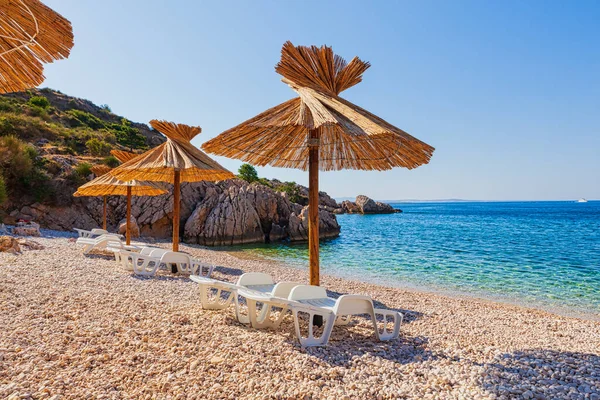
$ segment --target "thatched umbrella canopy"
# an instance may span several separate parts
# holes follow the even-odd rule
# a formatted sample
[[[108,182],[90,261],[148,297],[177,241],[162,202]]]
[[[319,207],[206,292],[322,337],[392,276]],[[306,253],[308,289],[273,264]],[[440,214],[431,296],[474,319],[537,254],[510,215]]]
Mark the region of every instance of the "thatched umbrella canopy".
[[[155,196],[164,194],[168,191],[153,182],[129,181],[121,181],[107,173],[112,169],[103,165],[92,166],[92,171],[98,177],[78,188],[74,194],[75,198],[84,196],[88,197],[103,196],[103,229],[106,229],[106,218],[107,196],[127,196],[126,229],[126,244],[129,245],[131,237],[130,221],[131,213],[131,196]],[[121,162],[125,162],[136,157],[137,154],[114,150],[110,152]]]
[[[202,147],[206,152],[241,160],[259,166],[269,165],[273,166],[309,170],[309,240],[310,284],[319,285],[319,258],[318,169],[326,171],[347,169],[366,170],[386,170],[396,167],[415,168],[430,161],[434,148],[369,112],[339,97],[341,92],[361,82],[363,74],[371,65],[355,57],[348,63],[326,46],[296,47],[289,41],[283,45],[281,59],[274,69],[283,77],[283,82],[289,85],[299,96],[274,107],[204,143]]]
[[[22,91],[39,85],[44,81],[43,70],[43,63],[50,63],[59,59],[67,58],[74,43],[74,39],[71,25],[69,21],[37,0],[5,0],[0,2],[0,93]]]
[[[190,143],[193,138],[201,132],[201,128],[164,121],[152,120],[149,124],[168,138],[166,142],[127,162],[111,171],[111,175],[121,180],[136,180],[166,182],[174,184],[173,235],[173,251],[178,251],[180,214],[180,182],[216,181],[233,178],[233,174]]]

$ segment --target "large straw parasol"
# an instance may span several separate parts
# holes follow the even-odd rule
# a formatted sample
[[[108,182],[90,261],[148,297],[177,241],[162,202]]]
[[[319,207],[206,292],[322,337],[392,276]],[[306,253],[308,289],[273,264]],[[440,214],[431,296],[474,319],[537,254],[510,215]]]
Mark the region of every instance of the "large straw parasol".
[[[318,169],[326,171],[347,169],[366,170],[386,170],[396,167],[415,168],[430,161],[434,148],[363,109],[339,97],[341,92],[361,82],[363,73],[371,65],[355,57],[348,63],[326,46],[296,47],[289,41],[283,45],[281,59],[274,69],[283,77],[283,82],[289,85],[299,96],[270,109],[206,142],[202,147],[207,152],[241,160],[260,166],[269,165],[273,166],[309,170],[309,238],[310,284],[319,286],[319,228],[318,205]]]
[[[109,174],[110,168],[103,166],[96,166],[91,169],[95,174],[106,171],[104,174],[85,184],[78,188],[74,195],[76,197],[85,196],[89,197],[102,196],[104,205],[103,208],[103,229],[106,229],[106,218],[107,196],[127,196],[126,223],[126,244],[130,245],[131,235],[130,219],[131,217],[131,196],[155,196],[165,194],[166,190],[152,182],[128,181],[121,181]],[[136,157],[136,154],[114,150],[110,152],[123,163]]]
[[[201,132],[201,128],[164,121],[152,120],[149,124],[168,138],[166,142],[127,162],[111,171],[111,175],[121,180],[137,180],[166,182],[174,184],[173,230],[173,251],[179,251],[180,187],[180,182],[217,181],[231,178],[235,176],[190,143],[193,138]]]
[[[50,63],[59,59],[67,58],[74,43],[74,39],[71,25],[69,21],[37,0],[2,0],[0,4],[0,93],[20,91],[40,85],[44,81],[43,70],[43,63]]]

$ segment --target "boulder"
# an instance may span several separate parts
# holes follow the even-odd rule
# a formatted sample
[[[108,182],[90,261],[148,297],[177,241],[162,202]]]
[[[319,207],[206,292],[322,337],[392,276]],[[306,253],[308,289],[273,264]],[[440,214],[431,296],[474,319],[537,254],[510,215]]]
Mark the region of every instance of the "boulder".
[[[344,200],[341,205],[343,212],[350,214],[360,213],[360,210],[355,203],[351,202],[352,201]]]
[[[136,238],[140,236],[140,229],[137,222],[136,218],[132,215],[130,218],[130,231],[131,237],[136,237]],[[123,218],[119,223],[118,233],[125,235],[126,233],[126,225],[127,219]]]
[[[0,236],[0,252],[7,252],[11,253],[16,254],[20,253],[21,250],[17,239],[9,236]]]
[[[289,239],[292,241],[303,241],[308,240],[308,214],[309,206],[305,206],[298,215],[294,212],[290,217],[288,230],[289,234]],[[320,239],[338,237],[341,229],[334,214],[325,210],[320,207],[319,214],[319,235]]]
[[[377,202],[373,200],[367,196],[363,195],[358,195],[355,202],[346,201],[342,202],[341,207],[346,213],[352,214],[356,213],[365,214],[386,214],[398,212],[402,211],[394,209],[391,205],[381,202]]]

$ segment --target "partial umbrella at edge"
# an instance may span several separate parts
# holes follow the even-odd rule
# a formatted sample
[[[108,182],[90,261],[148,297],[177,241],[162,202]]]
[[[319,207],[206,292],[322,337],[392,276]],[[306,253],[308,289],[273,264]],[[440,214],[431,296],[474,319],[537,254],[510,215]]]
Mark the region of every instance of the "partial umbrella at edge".
[[[67,58],[74,43],[72,27],[70,22],[38,0],[7,0],[1,2],[0,7],[0,68],[0,93],[22,91],[39,85],[44,81],[43,68],[43,63],[50,63],[56,60]]]
[[[218,181],[233,178],[233,174],[190,143],[193,138],[201,132],[201,128],[164,121],[153,120],[149,122],[153,128],[168,137],[166,142],[127,162],[111,171],[110,174],[120,180],[137,180],[173,183],[174,187],[173,230],[173,251],[178,251],[179,240],[180,182]]]
[[[326,171],[347,169],[364,170],[388,170],[395,167],[414,168],[428,163],[433,153],[434,148],[364,109],[339,97],[340,93],[362,81],[362,75],[371,65],[355,57],[349,62],[332,52],[331,47],[301,46],[296,47],[289,41],[283,45],[280,61],[274,69],[283,77],[282,81],[291,87],[299,96],[272,108],[256,116],[204,143],[202,148],[209,153],[241,160],[259,166],[271,166],[309,170],[309,238],[310,284],[319,285],[318,170]]]

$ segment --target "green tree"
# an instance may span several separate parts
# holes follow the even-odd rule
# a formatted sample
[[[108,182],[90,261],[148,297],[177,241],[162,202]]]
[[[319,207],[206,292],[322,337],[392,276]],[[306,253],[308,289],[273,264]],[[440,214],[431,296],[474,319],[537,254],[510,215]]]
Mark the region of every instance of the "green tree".
[[[117,142],[122,145],[129,148],[131,152],[135,149],[143,148],[147,147],[146,144],[146,140],[145,136],[140,133],[138,129],[131,126],[131,123],[127,119],[123,118],[120,125],[118,124],[112,124],[111,127],[116,133]]]
[[[246,163],[242,164],[238,170],[238,178],[239,178],[248,182],[249,183],[251,183],[259,180],[258,174],[254,166]]]

